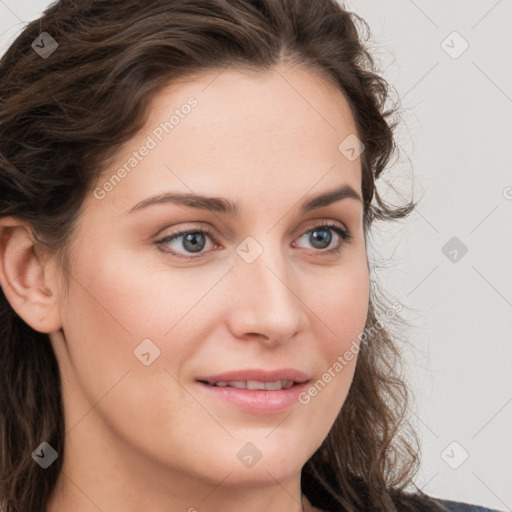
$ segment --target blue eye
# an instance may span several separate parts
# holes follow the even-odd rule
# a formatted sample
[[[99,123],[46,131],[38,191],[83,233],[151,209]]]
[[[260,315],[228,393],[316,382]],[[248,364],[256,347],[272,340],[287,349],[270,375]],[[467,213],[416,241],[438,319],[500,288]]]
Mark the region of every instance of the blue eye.
[[[210,229],[204,228],[202,229],[191,229],[178,232],[170,235],[156,242],[157,246],[163,251],[179,258],[188,259],[196,259],[202,257],[210,251],[202,252],[207,244],[207,239],[211,239],[214,246],[217,244]],[[322,254],[336,254],[340,252],[343,245],[351,240],[352,236],[347,230],[342,228],[336,224],[326,224],[324,223],[314,227],[305,232],[299,239],[308,236],[308,241]],[[322,250],[331,245],[333,237],[331,232],[334,232],[338,241],[333,249]],[[169,245],[178,241],[178,248],[169,249]],[[187,254],[198,254],[198,256],[187,256],[183,254],[182,250]]]
[[[321,224],[309,230],[299,238],[308,237],[307,240],[317,249],[324,249],[331,244],[333,237],[331,233],[333,230],[339,239],[338,243],[336,243],[334,248],[321,252],[326,252],[330,254],[335,254],[339,252],[344,244],[350,240],[351,236],[349,232],[335,224]]]
[[[211,231],[208,229],[196,229],[192,230],[181,231],[171,235],[167,236],[161,240],[156,242],[164,252],[170,253],[178,257],[188,259],[193,259],[201,256],[205,253],[201,253],[200,256],[191,256],[193,257],[186,256],[175,250],[169,250],[168,248],[170,243],[182,238],[180,245],[186,251],[190,251],[190,253],[200,253],[204,248],[206,244],[206,238],[213,238]]]

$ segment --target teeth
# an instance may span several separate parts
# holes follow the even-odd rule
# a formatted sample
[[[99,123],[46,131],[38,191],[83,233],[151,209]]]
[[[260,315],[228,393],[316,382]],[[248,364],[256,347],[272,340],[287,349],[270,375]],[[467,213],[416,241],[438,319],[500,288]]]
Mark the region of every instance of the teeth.
[[[265,383],[257,381],[252,381],[250,380],[246,382],[246,388],[249,390],[265,390]]]
[[[228,386],[242,389],[246,388],[246,382],[242,381],[230,381],[226,384],[228,384]]]
[[[293,381],[289,380],[280,380],[272,382],[263,382],[250,380],[248,381],[219,381],[214,383],[213,386],[226,387],[233,387],[241,389],[256,390],[274,390],[287,389],[293,386]]]
[[[274,382],[269,382],[265,383],[265,389],[270,390],[286,389],[292,386],[293,385],[293,381],[276,381]]]

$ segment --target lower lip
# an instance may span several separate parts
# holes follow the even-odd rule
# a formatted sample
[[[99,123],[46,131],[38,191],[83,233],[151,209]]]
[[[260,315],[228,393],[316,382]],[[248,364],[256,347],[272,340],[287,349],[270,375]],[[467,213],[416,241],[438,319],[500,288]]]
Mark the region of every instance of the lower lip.
[[[224,387],[208,385],[198,381],[199,386],[212,396],[235,406],[243,410],[254,413],[263,414],[273,414],[281,412],[287,409],[298,402],[298,397],[308,384],[307,382],[294,385],[288,389],[274,390],[250,390],[231,387]]]

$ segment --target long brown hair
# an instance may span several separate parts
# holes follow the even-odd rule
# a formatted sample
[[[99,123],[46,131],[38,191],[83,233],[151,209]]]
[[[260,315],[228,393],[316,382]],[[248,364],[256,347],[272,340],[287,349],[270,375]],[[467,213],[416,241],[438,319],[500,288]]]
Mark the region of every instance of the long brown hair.
[[[28,221],[45,246],[60,256],[63,268],[67,267],[66,248],[80,215],[82,201],[117,150],[144,126],[153,98],[166,84],[192,73],[239,65],[264,71],[281,62],[303,65],[333,82],[346,95],[365,149],[361,156],[365,236],[374,221],[403,218],[415,207],[412,202],[399,206],[387,205],[374,185],[397,150],[394,135],[398,103],[390,104],[390,87],[377,71],[361,32],[369,30],[364,21],[332,0],[60,0],[45,11],[42,17],[28,24],[0,60],[0,217],[13,216]],[[418,441],[406,418],[410,398],[400,371],[400,353],[386,327],[378,320],[391,307],[373,284],[365,333],[349,394],[327,438],[303,468],[303,489],[316,477],[345,510],[424,510],[431,500],[420,492],[414,496],[404,492],[418,468]],[[62,469],[65,431],[58,365],[48,335],[34,331],[16,315],[0,289],[0,504],[6,512],[29,512],[44,509]],[[43,440],[51,444],[60,456],[49,468],[42,472],[30,454]],[[44,56],[32,45],[40,36],[46,51]]]

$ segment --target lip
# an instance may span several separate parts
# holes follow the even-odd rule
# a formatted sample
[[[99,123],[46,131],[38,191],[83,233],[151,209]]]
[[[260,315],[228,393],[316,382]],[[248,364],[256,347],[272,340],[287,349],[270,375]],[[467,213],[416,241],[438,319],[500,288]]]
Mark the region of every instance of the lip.
[[[253,380],[263,382],[272,382],[280,380],[291,380],[298,384],[301,384],[309,380],[310,378],[306,373],[292,368],[284,368],[270,371],[269,370],[257,369],[235,370],[212,376],[200,376],[195,379],[199,381],[205,381],[211,383],[222,381],[244,381]]]
[[[208,396],[232,405],[242,410],[258,414],[276,414],[281,412],[298,403],[298,398],[301,392],[307,387],[308,383],[295,384],[291,387],[287,389],[273,390],[250,390],[231,387],[218,387],[202,382],[195,382]]]
[[[285,368],[271,371],[259,369],[252,369],[232,371],[212,376],[197,377],[196,383],[208,396],[237,407],[242,410],[258,414],[277,414],[289,408],[298,402],[298,397],[308,384],[310,380],[308,375],[296,369]],[[279,380],[294,380],[294,385],[287,389],[273,390],[250,390],[231,387],[220,387],[212,386],[211,383],[222,381],[238,381],[254,380],[262,382],[273,382]]]

